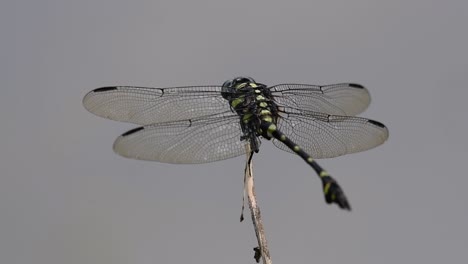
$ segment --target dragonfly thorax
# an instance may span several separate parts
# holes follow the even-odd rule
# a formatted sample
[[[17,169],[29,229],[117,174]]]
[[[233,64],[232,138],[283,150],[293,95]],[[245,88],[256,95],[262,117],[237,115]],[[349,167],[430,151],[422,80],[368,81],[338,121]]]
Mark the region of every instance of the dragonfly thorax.
[[[271,140],[271,135],[261,129],[261,124],[266,122],[276,124],[277,117],[278,113],[276,104],[270,91],[266,85],[260,83],[256,83],[252,78],[243,77],[239,77],[232,80],[228,80],[223,84],[222,95],[229,103],[231,109],[239,115],[241,128],[243,133],[242,140],[249,140],[253,150],[258,151],[258,137],[261,136]]]

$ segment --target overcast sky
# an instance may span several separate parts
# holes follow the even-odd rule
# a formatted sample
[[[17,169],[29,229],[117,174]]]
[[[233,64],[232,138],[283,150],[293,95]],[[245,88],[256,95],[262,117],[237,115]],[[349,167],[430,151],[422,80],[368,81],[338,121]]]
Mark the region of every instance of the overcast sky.
[[[467,83],[468,69],[468,2],[463,0],[330,1],[216,0],[182,1],[60,0],[8,0],[0,2],[0,131],[0,262],[5,264],[164,263],[253,263],[254,231],[248,214],[245,222],[239,223],[244,157],[200,165],[173,165],[125,159],[113,153],[112,144],[117,136],[136,126],[99,118],[86,111],[82,105],[82,97],[93,88],[111,85],[166,86],[218,84],[239,75],[248,75],[267,85],[291,82],[317,84],[356,82],[367,86],[372,96],[371,107],[361,115],[388,125],[391,138],[383,145],[370,151],[319,161],[342,185],[353,207],[352,213],[325,204],[320,183],[315,174],[300,158],[275,148],[270,142],[263,141],[260,153],[254,157],[256,187],[273,263],[389,263],[463,263],[467,260],[468,234],[468,176],[466,167],[468,155]]]

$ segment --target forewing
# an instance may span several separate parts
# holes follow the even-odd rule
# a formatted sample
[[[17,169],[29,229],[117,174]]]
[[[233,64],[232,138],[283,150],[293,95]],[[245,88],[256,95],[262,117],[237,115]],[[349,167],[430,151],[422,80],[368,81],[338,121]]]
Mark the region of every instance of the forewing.
[[[133,123],[141,125],[148,125],[158,123],[196,118],[203,116],[221,113],[230,110],[229,102],[221,96],[221,86],[197,86],[165,88],[157,88],[126,86],[116,86],[114,87],[104,87],[96,89],[90,92],[84,97],[83,102],[84,107],[90,112],[99,116],[114,120]]]
[[[270,87],[275,100],[279,106],[289,107],[314,112],[320,112],[332,115],[337,115],[354,116],[364,111],[370,103],[370,96],[368,90],[362,85],[351,83],[336,84],[320,86],[316,85],[300,84],[281,84]]]
[[[142,127],[131,130],[116,139],[114,146],[114,151],[123,156],[129,158],[180,164],[206,163],[230,158],[245,154],[245,147],[246,141],[241,141],[241,130],[239,122],[239,118],[236,114],[231,113],[216,116],[208,119],[188,120],[156,124]]]
[[[376,121],[358,117],[330,115],[314,112],[300,112],[290,109],[286,109],[285,113],[281,113],[285,118],[279,118],[277,124],[278,129],[282,132],[306,152],[314,158],[318,159],[323,158],[330,158],[340,156],[346,154],[364,151],[375,147],[383,143],[388,137],[388,129],[382,124]],[[275,139],[273,142],[276,147],[289,152],[293,152],[281,142]]]

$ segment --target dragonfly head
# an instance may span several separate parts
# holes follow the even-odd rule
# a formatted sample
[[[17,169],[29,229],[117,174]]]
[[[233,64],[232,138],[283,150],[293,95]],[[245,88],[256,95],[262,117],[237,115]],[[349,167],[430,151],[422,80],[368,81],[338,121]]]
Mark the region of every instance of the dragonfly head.
[[[223,87],[230,88],[235,88],[242,84],[246,83],[255,83],[255,81],[253,78],[249,77],[236,77],[236,78],[228,80],[223,83]]]
[[[232,98],[231,97],[230,94],[236,92],[238,88],[239,89],[246,86],[247,84],[251,83],[255,83],[254,79],[250,77],[236,77],[236,78],[225,81],[222,86],[222,94],[224,98],[228,100]]]

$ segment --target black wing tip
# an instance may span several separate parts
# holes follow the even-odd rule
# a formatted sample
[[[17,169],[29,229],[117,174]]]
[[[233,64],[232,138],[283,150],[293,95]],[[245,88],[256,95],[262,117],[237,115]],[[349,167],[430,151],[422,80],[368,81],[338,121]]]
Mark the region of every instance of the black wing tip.
[[[132,129],[126,132],[121,135],[123,137],[130,135],[144,129],[144,127],[139,127]]]
[[[355,83],[349,83],[349,87],[361,89],[365,89],[365,87],[363,85]]]
[[[100,92],[104,92],[108,91],[117,90],[117,87],[113,86],[110,86],[106,87],[102,87],[94,89],[93,92],[97,92],[96,93]]]
[[[386,126],[380,122],[373,120],[368,120],[368,122],[374,125],[382,128],[386,128]]]

